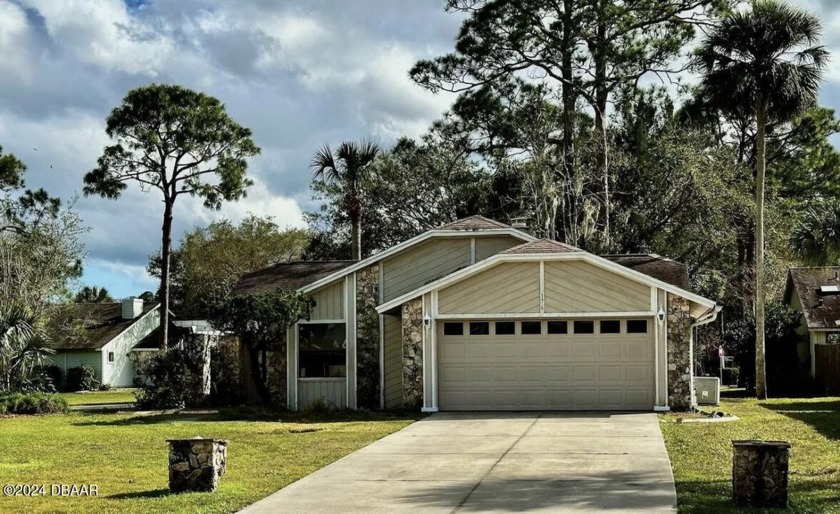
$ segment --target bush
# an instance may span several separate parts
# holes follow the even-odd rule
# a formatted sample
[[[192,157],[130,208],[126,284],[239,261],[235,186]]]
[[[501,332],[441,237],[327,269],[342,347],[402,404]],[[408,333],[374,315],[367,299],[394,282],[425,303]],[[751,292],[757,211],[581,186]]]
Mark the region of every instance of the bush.
[[[143,374],[148,380],[136,394],[138,409],[180,409],[185,407],[188,401],[188,395],[183,383],[187,367],[187,362],[183,350],[174,347],[169,349],[158,352],[144,364]]]
[[[95,371],[89,366],[83,365],[78,367],[69,368],[67,371],[66,388],[69,391],[86,391],[97,390],[101,384],[97,378],[96,380]]]
[[[42,414],[65,413],[69,411],[69,407],[67,401],[55,394],[51,394],[39,392],[31,393],[15,393],[0,395],[0,415],[11,414]]]
[[[56,393],[56,385],[60,383],[61,369],[55,366],[36,367],[31,374],[16,385],[15,392],[28,393],[38,392],[51,393]]]
[[[733,368],[724,368],[723,373],[723,381],[722,385],[737,385],[739,378],[739,370],[738,366]]]
[[[103,383],[99,386],[98,390],[101,391],[110,391],[111,387],[111,385],[107,383]]]

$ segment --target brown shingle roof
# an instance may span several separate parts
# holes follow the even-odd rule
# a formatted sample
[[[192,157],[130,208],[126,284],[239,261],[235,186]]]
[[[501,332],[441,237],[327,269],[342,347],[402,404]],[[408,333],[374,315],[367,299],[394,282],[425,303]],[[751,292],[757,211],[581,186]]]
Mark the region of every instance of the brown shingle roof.
[[[688,269],[686,265],[654,254],[612,254],[600,256],[625,267],[629,268],[685,290],[689,290],[689,284]]]
[[[836,278],[840,272],[840,267],[799,267],[801,268],[790,268],[785,293],[785,301],[790,303],[792,294],[797,294],[800,301],[808,328],[819,328],[840,329],[835,321],[840,319],[840,294],[822,294],[819,286],[828,285],[840,286],[840,279]]]
[[[234,293],[252,293],[279,290],[296,290],[351,265],[356,261],[346,260],[348,261],[298,261],[278,264],[264,269],[245,274],[234,284]]]
[[[581,253],[583,251],[573,246],[553,240],[545,239],[541,240],[525,243],[503,251],[499,253],[506,254],[545,254],[568,253]]]
[[[494,220],[479,215],[476,215],[457,220],[439,227],[439,230],[468,231],[475,231],[504,228],[510,228],[510,226],[498,221]]]
[[[159,305],[155,303],[144,303],[142,315],[132,319],[122,319],[122,306],[120,302],[108,302],[106,303],[87,303],[59,305],[56,309],[70,309],[70,312],[61,315],[62,319],[83,322],[85,327],[84,336],[80,337],[69,337],[65,339],[56,338],[51,342],[50,347],[62,350],[98,350],[137,321]]]

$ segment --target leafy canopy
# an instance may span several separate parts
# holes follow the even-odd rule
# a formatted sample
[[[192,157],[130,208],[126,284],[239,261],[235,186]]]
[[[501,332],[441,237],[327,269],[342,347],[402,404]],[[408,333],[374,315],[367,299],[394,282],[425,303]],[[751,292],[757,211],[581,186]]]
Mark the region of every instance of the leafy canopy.
[[[106,132],[117,143],[106,147],[95,169],[86,174],[84,191],[86,195],[96,194],[109,198],[118,198],[129,181],[138,181],[143,189],[156,188],[162,190],[165,200],[172,201],[182,193],[203,198],[205,207],[219,209],[223,200],[230,201],[242,197],[252,181],[246,177],[246,158],[258,154],[260,150],[251,139],[251,131],[239,125],[228,116],[222,103],[213,97],[175,85],[153,84],[128,92],[121,105],[113,110],[106,120]],[[205,180],[204,175],[214,175],[217,180]]]

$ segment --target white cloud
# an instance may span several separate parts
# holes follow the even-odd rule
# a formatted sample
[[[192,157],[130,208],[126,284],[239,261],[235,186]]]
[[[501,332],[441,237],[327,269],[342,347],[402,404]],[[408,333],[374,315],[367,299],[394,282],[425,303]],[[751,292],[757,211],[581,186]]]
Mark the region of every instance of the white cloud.
[[[17,5],[6,0],[0,0],[0,53],[3,57],[0,61],[0,76],[14,77],[27,82],[31,80],[32,64],[33,55],[30,51],[30,31],[24,10]],[[1,77],[0,81],[4,81]]]

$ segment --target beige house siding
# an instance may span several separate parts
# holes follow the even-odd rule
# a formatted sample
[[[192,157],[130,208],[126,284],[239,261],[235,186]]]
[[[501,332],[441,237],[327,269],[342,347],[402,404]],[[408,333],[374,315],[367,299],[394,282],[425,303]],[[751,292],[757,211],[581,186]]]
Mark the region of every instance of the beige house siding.
[[[442,238],[428,241],[388,259],[383,262],[383,298],[386,302],[425,284],[442,277],[471,264],[471,242],[469,237],[463,238]]]
[[[539,263],[535,262],[507,263],[496,266],[444,289],[439,292],[439,312],[443,314],[453,314],[470,313],[474,314],[491,313],[538,313],[540,309]]]
[[[316,305],[312,312],[311,317],[312,320],[344,320],[344,280],[340,280],[335,283],[317,291],[312,295],[316,302]]]
[[[338,409],[343,409],[347,407],[347,397],[346,382],[344,378],[338,379],[324,378],[326,379],[307,379],[298,381],[298,409],[305,409],[310,406],[315,402],[321,401],[330,407]]]
[[[519,245],[524,242],[516,238],[507,236],[501,237],[475,237],[475,258],[476,262],[483,260],[500,252]]]
[[[649,311],[651,303],[651,287],[630,280],[590,264],[579,261],[563,261],[559,262],[545,262],[545,312],[594,312]]]
[[[401,321],[400,316],[386,315],[383,317],[384,331],[384,396],[385,408],[393,408],[402,406],[403,393],[402,380],[402,340]]]

